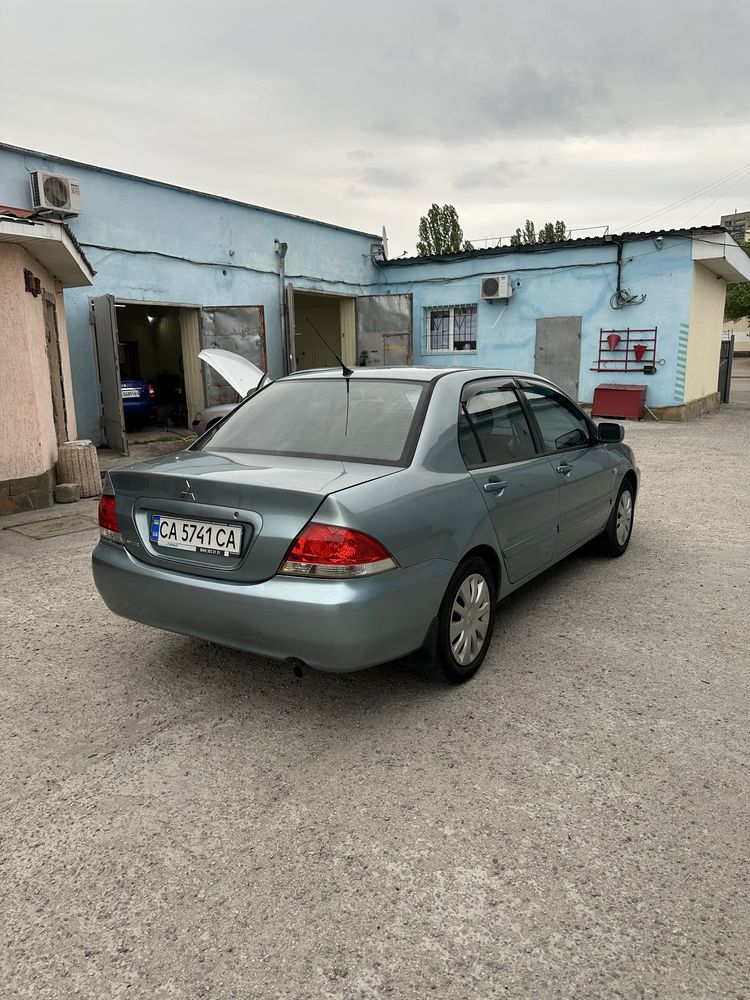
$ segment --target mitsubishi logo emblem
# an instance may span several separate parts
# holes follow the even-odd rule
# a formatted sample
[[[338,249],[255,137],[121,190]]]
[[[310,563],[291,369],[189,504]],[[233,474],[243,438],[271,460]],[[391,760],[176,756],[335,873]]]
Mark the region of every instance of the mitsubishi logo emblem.
[[[189,480],[185,479],[185,490],[181,493],[180,498],[184,500],[196,501],[196,497],[192,491],[191,486]]]

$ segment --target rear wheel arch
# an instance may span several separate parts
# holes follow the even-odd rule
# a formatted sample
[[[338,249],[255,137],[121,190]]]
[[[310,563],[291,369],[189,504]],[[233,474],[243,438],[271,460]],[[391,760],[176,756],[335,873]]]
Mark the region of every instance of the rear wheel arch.
[[[455,684],[469,680],[481,668],[491,641],[496,617],[497,595],[494,575],[497,558],[490,546],[477,546],[466,554],[457,567],[449,582],[437,616],[434,620],[422,650],[421,669],[435,679]],[[468,642],[469,659],[464,659]]]
[[[468,551],[464,556],[462,562],[472,558],[481,558],[487,565],[493,575],[496,592],[499,594],[502,575],[500,558],[497,552],[489,545],[479,545]]]

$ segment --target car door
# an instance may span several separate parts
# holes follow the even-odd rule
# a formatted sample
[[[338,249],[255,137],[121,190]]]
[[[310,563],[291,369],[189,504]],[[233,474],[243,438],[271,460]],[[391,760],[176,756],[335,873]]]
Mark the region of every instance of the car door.
[[[615,484],[615,466],[606,448],[596,439],[586,415],[566,396],[549,385],[522,380],[520,385],[543,447],[559,480],[559,531],[555,553],[558,557],[582,544],[603,529],[608,517]]]
[[[515,583],[543,569],[553,558],[557,533],[559,479],[547,457],[539,452],[515,387],[509,380],[478,380],[464,386],[459,417],[459,442],[464,460],[486,503],[502,553],[509,580]]]

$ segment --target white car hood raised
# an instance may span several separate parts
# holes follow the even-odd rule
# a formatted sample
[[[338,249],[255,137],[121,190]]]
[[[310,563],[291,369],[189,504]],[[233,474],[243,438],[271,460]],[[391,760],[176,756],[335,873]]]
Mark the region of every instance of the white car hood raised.
[[[228,382],[231,387],[243,398],[250,392],[254,391],[265,377],[265,373],[245,358],[232,352],[220,349],[205,349],[200,352],[198,357],[211,367]]]

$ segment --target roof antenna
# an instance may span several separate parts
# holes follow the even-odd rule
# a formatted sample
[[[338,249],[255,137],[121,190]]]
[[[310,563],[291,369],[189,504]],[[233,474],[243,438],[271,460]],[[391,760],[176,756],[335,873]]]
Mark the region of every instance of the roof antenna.
[[[306,320],[316,334],[334,356],[341,366],[343,374],[347,379],[353,375],[353,370],[344,364],[344,362],[320,333],[309,318],[310,317],[305,317]]]

